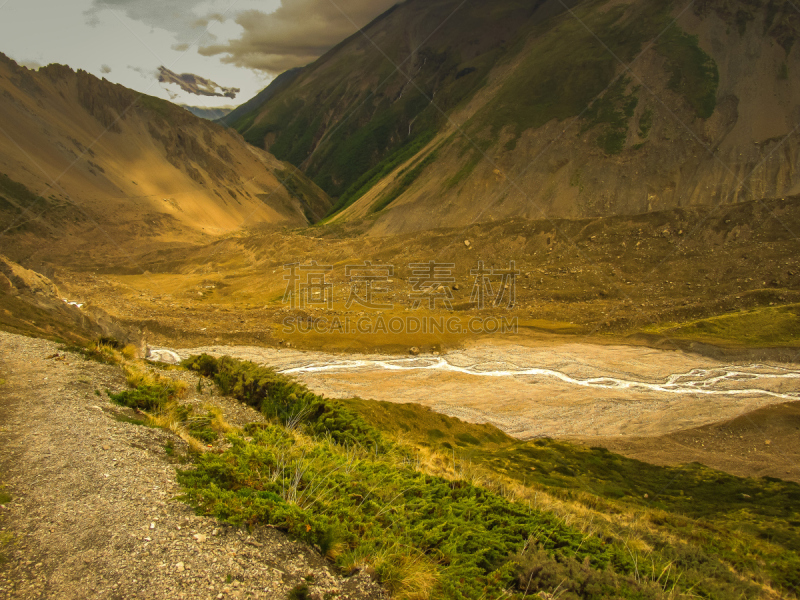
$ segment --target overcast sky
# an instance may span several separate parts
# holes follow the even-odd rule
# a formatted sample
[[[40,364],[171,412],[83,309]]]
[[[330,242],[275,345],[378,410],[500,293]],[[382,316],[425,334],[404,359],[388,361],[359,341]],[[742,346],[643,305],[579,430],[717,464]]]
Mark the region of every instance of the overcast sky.
[[[20,63],[32,68],[56,62],[79,68],[142,92],[184,104],[213,107],[241,104],[263,89],[275,75],[289,68],[306,64],[389,8],[395,0],[0,0],[0,51]],[[161,66],[176,75],[188,73],[204,78],[202,85],[181,85],[175,76],[159,77]],[[184,88],[204,91],[202,95],[192,94]],[[236,97],[231,99],[231,90],[237,88]]]

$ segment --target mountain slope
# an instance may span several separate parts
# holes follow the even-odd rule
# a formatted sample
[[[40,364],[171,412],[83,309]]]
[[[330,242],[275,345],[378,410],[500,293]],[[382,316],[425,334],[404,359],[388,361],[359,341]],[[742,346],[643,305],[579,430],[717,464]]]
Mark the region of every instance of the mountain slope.
[[[411,0],[393,9],[308,67],[286,88],[238,123],[242,133],[297,166],[337,200],[335,219],[374,218],[373,234],[392,233],[518,216],[530,218],[603,216],[788,195],[800,191],[796,123],[800,108],[800,54],[794,42],[800,28],[800,13],[782,0],[710,0],[689,6],[656,0],[587,0],[568,8],[560,2],[523,3],[513,0],[489,3],[482,0],[426,2]]]
[[[19,256],[19,238],[29,234],[34,247],[48,246],[37,241],[72,238],[93,244],[123,245],[182,241],[233,232],[245,226],[262,223],[303,226],[323,215],[330,205],[327,196],[292,167],[245,143],[240,137],[218,125],[200,119],[175,105],[55,64],[35,72],[18,66],[0,55],[0,215],[3,224],[0,242],[9,255]]]
[[[247,122],[258,108],[284,89],[301,73],[302,69],[298,68],[294,68],[284,72],[278,76],[265,88],[254,97],[248,101],[234,109],[229,113],[219,119],[220,122],[241,131],[249,132],[250,128]],[[256,137],[249,140],[258,145],[259,139]]]

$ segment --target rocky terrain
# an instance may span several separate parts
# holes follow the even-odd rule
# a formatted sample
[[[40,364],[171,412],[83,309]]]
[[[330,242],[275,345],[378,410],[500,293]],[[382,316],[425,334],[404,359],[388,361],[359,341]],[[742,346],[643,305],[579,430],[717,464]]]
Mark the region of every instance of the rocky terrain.
[[[286,536],[270,528],[238,529],[220,524],[217,520],[198,516],[177,498],[176,469],[192,467],[185,462],[186,446],[179,438],[163,430],[130,423],[134,415],[109,402],[105,390],[118,390],[126,386],[118,368],[86,360],[80,355],[64,352],[53,342],[0,333],[0,444],[3,450],[0,468],[2,503],[0,507],[0,597],[9,599],[80,598],[114,599],[133,598],[169,599],[284,598],[293,590],[305,590],[308,598],[381,599],[385,595],[365,572],[343,579],[313,549],[289,540]],[[187,403],[219,406],[232,425],[261,420],[261,414],[208,391],[190,394]],[[196,381],[189,373],[180,373],[194,388]]]
[[[299,167],[335,200],[333,221],[364,221],[373,235],[386,235],[519,217],[530,219],[621,215],[692,206],[719,206],[747,200],[782,197],[799,193],[797,116],[800,87],[797,39],[800,28],[796,6],[789,2],[767,0],[686,2],[593,0],[585,2],[544,1],[532,5],[510,1],[413,0],[394,7],[310,65],[279,80],[225,120],[254,144]]]
[[[238,135],[166,101],[151,97],[62,65],[50,65],[35,71],[20,66],[0,53],[0,128],[0,219],[5,253],[13,260],[50,253],[63,260],[80,248],[84,253],[103,246],[100,256],[114,255],[124,265],[127,254],[145,247],[195,242],[257,224],[302,226],[321,217],[329,207],[328,197],[294,168],[245,143]]]

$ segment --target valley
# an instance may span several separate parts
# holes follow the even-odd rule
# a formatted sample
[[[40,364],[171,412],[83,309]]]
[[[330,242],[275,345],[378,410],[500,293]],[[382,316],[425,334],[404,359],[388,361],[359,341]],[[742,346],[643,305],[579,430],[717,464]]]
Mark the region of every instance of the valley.
[[[124,88],[118,64],[91,67],[0,59],[0,597],[17,600],[48,598],[262,598],[266,600],[796,600],[800,592],[800,11],[790,0],[495,0],[410,0],[373,9],[352,0],[331,6],[285,0],[271,13],[241,5],[206,14],[214,2],[188,4],[185,11],[124,0],[116,18],[170,39],[166,49],[220,70],[163,64],[156,71],[204,86]],[[95,2],[83,15],[87,38],[97,32],[110,3]],[[262,91],[233,105],[244,73]],[[145,81],[154,74],[138,57],[125,55],[124,64]],[[325,47],[332,30],[350,33]]]

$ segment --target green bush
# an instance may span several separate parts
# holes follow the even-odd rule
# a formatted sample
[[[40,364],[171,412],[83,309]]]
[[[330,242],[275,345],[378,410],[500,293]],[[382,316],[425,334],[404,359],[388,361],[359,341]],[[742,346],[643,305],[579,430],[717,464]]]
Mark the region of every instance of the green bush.
[[[265,416],[291,428],[302,425],[311,436],[330,436],[336,443],[385,450],[389,447],[380,433],[361,418],[348,410],[339,402],[324,398],[311,392],[303,385],[266,367],[225,357],[218,359],[205,354],[191,357],[182,362],[184,366],[214,380],[222,392],[261,411]]]
[[[163,408],[166,403],[174,397],[174,393],[167,387],[160,385],[146,385],[116,393],[107,392],[111,400],[118,404],[129,408],[151,412]]]
[[[348,453],[341,446],[323,440],[302,449],[291,434],[274,425],[251,429],[252,442],[232,435],[232,447],[223,454],[208,453],[198,458],[197,468],[178,474],[187,499],[203,512],[234,524],[270,524],[285,530],[329,554],[333,545],[340,546],[337,562],[346,568],[352,556],[399,556],[411,549],[440,567],[436,598],[479,598],[487,591],[496,596],[514,582],[515,564],[509,560],[532,536],[550,556],[572,557],[582,563],[589,558],[593,569],[616,568],[629,569],[629,563],[618,549],[565,524],[554,515],[518,505],[490,491],[462,481],[449,481],[399,466],[381,456]]]

